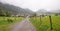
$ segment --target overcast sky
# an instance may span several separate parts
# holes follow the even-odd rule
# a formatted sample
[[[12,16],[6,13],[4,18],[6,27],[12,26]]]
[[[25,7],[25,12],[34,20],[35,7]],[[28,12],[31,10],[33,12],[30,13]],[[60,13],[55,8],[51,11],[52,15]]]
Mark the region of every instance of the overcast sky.
[[[33,11],[37,11],[39,9],[52,10],[56,10],[60,9],[60,0],[0,0],[1,1],[5,3],[7,3],[17,6],[24,8],[28,8],[32,10]]]

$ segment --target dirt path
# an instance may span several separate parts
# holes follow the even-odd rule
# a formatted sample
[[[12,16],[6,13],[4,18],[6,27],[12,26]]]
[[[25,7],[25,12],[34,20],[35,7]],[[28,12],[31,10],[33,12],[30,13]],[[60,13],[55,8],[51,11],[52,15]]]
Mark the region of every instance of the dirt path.
[[[16,23],[17,24],[13,25],[11,30],[9,31],[36,31],[35,27],[32,25],[28,18],[28,16],[24,21]]]

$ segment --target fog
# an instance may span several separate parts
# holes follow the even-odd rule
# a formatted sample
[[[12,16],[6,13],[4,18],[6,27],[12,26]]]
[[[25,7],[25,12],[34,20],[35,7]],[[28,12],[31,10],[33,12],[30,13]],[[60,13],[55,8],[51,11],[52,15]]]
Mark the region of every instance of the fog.
[[[11,4],[17,6],[24,8],[28,8],[35,12],[36,11],[39,9],[44,9],[48,11],[56,10],[60,10],[60,0],[0,0],[0,2]]]

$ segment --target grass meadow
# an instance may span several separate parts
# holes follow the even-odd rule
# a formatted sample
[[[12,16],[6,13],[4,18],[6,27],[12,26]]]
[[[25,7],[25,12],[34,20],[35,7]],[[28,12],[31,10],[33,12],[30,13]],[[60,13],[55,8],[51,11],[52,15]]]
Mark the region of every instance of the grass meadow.
[[[49,16],[44,16],[46,17],[41,17],[41,21],[40,22],[40,17],[35,17],[37,18],[31,17],[30,19],[31,23],[36,27],[37,31],[51,31],[50,28],[51,28],[50,23]],[[52,21],[52,25],[53,29],[52,31],[60,31],[60,15],[58,16],[51,16]]]
[[[14,24],[14,23],[22,21],[24,19],[21,17],[4,17],[0,16],[0,31],[9,31],[9,26]],[[8,21],[9,18],[12,22]]]

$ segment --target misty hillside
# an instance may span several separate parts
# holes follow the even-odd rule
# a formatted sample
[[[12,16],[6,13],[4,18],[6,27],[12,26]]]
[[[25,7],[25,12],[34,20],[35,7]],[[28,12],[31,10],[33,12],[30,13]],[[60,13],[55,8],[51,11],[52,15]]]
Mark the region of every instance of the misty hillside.
[[[36,12],[38,16],[39,15],[44,15],[42,14],[46,15],[55,14],[60,14],[60,10],[53,10],[49,11],[42,9],[40,10],[39,10]]]
[[[43,9],[40,10],[39,9],[36,13],[37,15],[41,15],[49,13],[45,10]]]
[[[5,4],[0,2],[0,12],[3,11],[4,11],[4,13],[8,12],[11,16],[11,14],[16,15],[21,14],[19,15],[23,14],[27,15],[28,14],[34,14],[32,13],[34,12],[29,9],[25,9],[15,6],[9,4]]]

